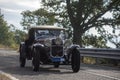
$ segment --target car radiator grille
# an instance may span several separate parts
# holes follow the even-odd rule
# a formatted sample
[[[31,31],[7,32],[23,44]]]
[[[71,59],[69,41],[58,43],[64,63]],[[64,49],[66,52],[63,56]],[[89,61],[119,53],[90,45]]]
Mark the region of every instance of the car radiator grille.
[[[63,55],[63,46],[59,45],[61,46],[54,45],[53,47],[52,45],[51,54],[53,57],[62,57]]]

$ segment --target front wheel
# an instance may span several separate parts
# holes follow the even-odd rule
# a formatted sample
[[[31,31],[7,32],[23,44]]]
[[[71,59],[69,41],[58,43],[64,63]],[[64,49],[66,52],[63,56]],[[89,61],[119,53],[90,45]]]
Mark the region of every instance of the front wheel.
[[[34,50],[33,58],[32,62],[33,66],[33,71],[37,72],[38,70],[39,72],[39,67],[40,63],[39,58],[39,52],[36,50]]]
[[[23,44],[21,44],[20,47],[19,51],[20,50],[19,62],[20,60],[20,67],[25,67],[26,60],[25,55],[25,45]]]
[[[20,67],[25,67],[26,59],[24,58],[20,58]]]
[[[75,48],[72,52],[71,60],[71,64],[73,72],[78,72],[80,68],[80,54],[78,50],[76,49]]]

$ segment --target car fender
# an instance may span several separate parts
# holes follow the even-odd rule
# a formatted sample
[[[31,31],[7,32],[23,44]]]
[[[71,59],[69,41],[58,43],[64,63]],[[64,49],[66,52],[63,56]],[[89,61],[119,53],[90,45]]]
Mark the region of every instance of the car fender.
[[[21,42],[20,45],[19,50],[20,54],[20,58],[21,57],[25,58],[26,57],[26,53],[25,49],[26,47],[24,42]]]
[[[37,43],[33,45],[33,50],[32,54],[33,52],[32,56],[34,57],[36,55],[39,57],[40,61],[44,62],[43,63],[47,61],[49,59],[48,55],[46,51],[46,49],[44,45],[39,43]]]
[[[80,46],[76,44],[74,44],[70,46],[68,50],[68,54],[72,54],[74,50],[80,51],[79,50]]]
[[[40,53],[43,53],[45,50],[45,46],[43,44],[39,43],[35,43],[34,45],[33,43],[32,49],[33,53],[36,51],[40,51]]]
[[[73,49],[79,49],[81,47],[79,45],[75,44],[73,44],[73,46],[72,44],[70,48]]]
[[[44,45],[39,43],[36,43],[32,45],[32,48],[37,50],[41,50],[39,49],[44,48]]]

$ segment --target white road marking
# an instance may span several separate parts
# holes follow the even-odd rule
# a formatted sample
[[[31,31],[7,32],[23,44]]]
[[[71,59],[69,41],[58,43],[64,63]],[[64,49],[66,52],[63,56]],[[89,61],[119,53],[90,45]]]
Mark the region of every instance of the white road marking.
[[[2,76],[3,74],[3,76],[2,80],[6,79],[7,77],[7,80],[20,80],[16,78],[9,74],[2,71],[0,71],[0,75]]]
[[[91,70],[88,70],[84,72],[95,75],[104,77],[109,78],[115,80],[120,80],[119,78],[114,77],[110,76],[97,73]]]

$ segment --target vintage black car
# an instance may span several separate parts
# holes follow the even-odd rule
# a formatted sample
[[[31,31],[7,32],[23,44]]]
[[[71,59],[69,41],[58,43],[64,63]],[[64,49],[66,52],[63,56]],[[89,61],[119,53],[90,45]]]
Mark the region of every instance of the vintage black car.
[[[65,32],[65,29],[63,28],[51,26],[37,26],[35,27],[31,27],[28,32],[28,38],[23,42],[21,42],[19,50],[20,52],[20,67],[25,67],[26,60],[32,60],[33,70],[35,71],[39,71],[39,66],[43,64],[53,64],[55,68],[58,68],[60,64],[71,64],[71,65],[73,72],[78,72],[80,68],[80,54],[78,48],[79,50],[79,45],[73,44],[72,43],[72,42],[69,38],[68,40]]]

